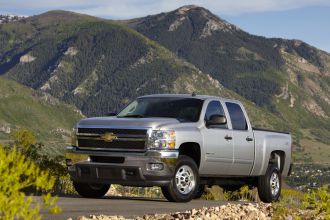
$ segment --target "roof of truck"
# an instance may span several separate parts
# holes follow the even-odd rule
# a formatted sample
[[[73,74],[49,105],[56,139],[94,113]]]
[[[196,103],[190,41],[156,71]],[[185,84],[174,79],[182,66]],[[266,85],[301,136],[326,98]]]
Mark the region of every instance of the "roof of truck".
[[[239,102],[236,100],[228,99],[220,97],[215,96],[203,95],[185,94],[151,94],[153,95],[148,95],[137,97],[140,98],[155,98],[160,97],[158,98],[166,97],[170,97],[187,98],[194,98],[204,100],[212,98],[215,99],[219,99],[224,101]]]

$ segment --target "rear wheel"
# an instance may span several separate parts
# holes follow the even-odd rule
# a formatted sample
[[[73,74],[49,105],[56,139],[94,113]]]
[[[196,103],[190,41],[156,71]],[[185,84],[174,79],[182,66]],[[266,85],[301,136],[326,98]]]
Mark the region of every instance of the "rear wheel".
[[[272,202],[277,201],[280,195],[281,191],[281,174],[279,169],[276,165],[270,164],[264,176],[260,176],[258,180],[258,193],[261,200],[262,201],[268,203]]]
[[[74,187],[75,189],[78,193],[80,195],[83,197],[90,198],[99,198],[104,196],[108,191],[110,187],[110,184],[93,184],[87,183],[73,182]]]
[[[170,201],[177,202],[187,202],[191,200],[195,197],[197,190],[197,186],[199,186],[199,180],[198,169],[196,164],[192,158],[182,155],[184,156],[180,156],[175,170],[175,175],[168,186],[162,187],[162,191],[165,198]]]

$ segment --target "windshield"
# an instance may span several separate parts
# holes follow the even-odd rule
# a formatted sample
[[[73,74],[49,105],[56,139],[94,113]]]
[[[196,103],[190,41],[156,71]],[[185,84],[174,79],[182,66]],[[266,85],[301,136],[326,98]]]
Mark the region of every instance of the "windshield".
[[[194,98],[181,98],[163,97],[151,98],[140,98],[134,101],[130,104],[117,115],[117,117],[134,117],[138,118],[153,117],[160,117],[173,118],[177,119],[182,122],[198,122],[203,103],[203,100],[198,99]]]

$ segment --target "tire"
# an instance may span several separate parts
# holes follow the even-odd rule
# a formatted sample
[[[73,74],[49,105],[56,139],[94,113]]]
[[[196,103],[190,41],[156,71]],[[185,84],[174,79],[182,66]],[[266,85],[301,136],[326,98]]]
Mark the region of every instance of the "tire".
[[[171,196],[170,195],[168,189],[168,187],[161,187],[162,193],[165,198],[170,202],[175,202]]]
[[[280,195],[281,191],[281,174],[279,169],[276,165],[270,164],[267,170],[265,175],[258,178],[258,190],[259,198],[260,198],[262,202],[269,203],[276,201],[277,201]]]
[[[201,183],[197,189],[194,199],[200,199],[201,198],[203,194],[205,189],[205,185],[202,184]]]
[[[91,184],[87,183],[73,182],[73,186],[80,196],[88,198],[100,198],[104,196],[108,191],[110,187],[110,184]]]
[[[187,156],[181,155],[183,156],[179,156],[179,159],[176,165],[175,174],[171,181],[169,185],[162,187],[162,191],[164,196],[168,201],[175,202],[188,202],[192,200],[196,195],[199,184],[199,178],[198,169],[196,164],[193,159]]]

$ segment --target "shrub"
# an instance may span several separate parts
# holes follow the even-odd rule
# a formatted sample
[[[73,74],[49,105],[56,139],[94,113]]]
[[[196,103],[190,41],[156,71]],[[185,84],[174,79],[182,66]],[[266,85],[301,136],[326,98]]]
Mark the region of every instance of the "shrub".
[[[323,219],[330,220],[330,192],[324,187],[322,187],[311,191],[307,193],[303,193],[303,192],[291,189],[282,189],[281,197],[279,201],[273,204],[274,212],[273,219],[286,219],[288,215],[295,216],[295,219]]]
[[[55,180],[50,176],[48,172],[40,169],[36,164],[31,161],[15,147],[9,151],[0,145],[0,219],[40,219],[41,217],[39,213],[40,209],[40,205],[32,205],[32,196],[27,196],[22,191],[27,188],[33,186],[37,191],[46,192],[53,188]],[[56,213],[60,212],[60,208],[54,205],[56,198],[52,198],[49,192],[43,194],[43,204],[47,207],[51,213]]]
[[[62,155],[58,155],[54,157],[50,157],[49,155],[41,154],[44,144],[38,143],[36,138],[34,134],[30,130],[23,128],[16,130],[13,135],[14,143],[14,147],[21,153],[36,164],[42,170],[49,172],[50,176],[54,177],[55,183],[53,189],[52,187],[52,192],[68,194],[74,194],[76,193],[74,189],[66,168],[65,163],[65,157]]]
[[[242,186],[239,190],[233,191],[225,191],[224,194],[224,199],[228,201],[234,201],[238,200],[249,201],[254,201],[256,200],[253,192],[249,187],[245,185],[246,186]]]
[[[319,215],[324,214],[324,219],[330,219],[330,192],[324,187],[320,187],[319,189],[313,190],[309,193],[305,194],[302,204],[304,208],[314,210],[316,211],[316,215]]]
[[[286,219],[286,217],[294,212],[295,212],[301,208],[302,201],[304,197],[304,193],[303,192],[291,189],[282,189],[281,191],[281,195],[278,202],[277,202],[273,204],[274,210],[273,219]],[[297,215],[297,219],[299,219],[298,217]]]

